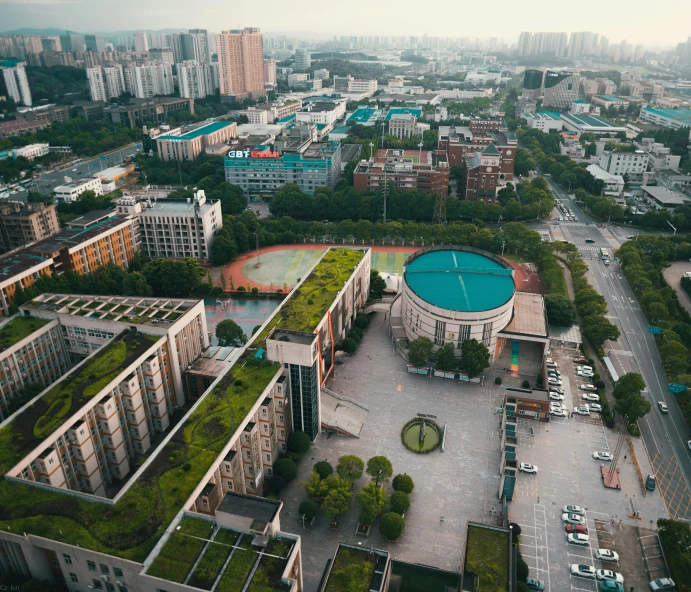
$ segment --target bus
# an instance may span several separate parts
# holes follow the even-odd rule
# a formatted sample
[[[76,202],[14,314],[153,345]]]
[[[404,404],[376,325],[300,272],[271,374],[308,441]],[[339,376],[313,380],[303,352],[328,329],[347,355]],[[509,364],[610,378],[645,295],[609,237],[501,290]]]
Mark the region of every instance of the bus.
[[[600,251],[600,257],[602,261],[604,261],[608,262],[609,260],[609,253],[607,249],[605,248],[601,248]]]

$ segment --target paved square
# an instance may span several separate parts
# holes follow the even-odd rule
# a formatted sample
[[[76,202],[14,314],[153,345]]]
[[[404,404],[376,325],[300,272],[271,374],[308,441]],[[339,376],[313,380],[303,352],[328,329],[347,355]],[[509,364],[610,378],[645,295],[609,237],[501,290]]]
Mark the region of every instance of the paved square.
[[[495,408],[501,404],[498,386],[468,384],[407,374],[404,361],[392,351],[383,314],[371,315],[372,322],[355,354],[337,367],[331,390],[361,402],[369,408],[369,414],[359,438],[320,435],[307,458],[300,464],[298,477],[283,493],[282,529],[302,535],[305,589],[310,592],[316,589],[327,559],[331,557],[339,541],[386,549],[397,559],[459,571],[467,521],[491,522],[491,509],[498,510],[499,464],[500,459],[498,430],[499,418]],[[368,539],[355,535],[358,512],[353,500],[340,531],[329,530],[327,518],[321,513],[312,527],[302,530],[297,507],[306,497],[303,486],[315,462],[326,459],[335,467],[338,457],[346,454],[356,454],[365,461],[374,455],[385,455],[391,460],[395,474],[408,473],[415,481],[404,533],[396,544],[387,543],[378,532],[377,520]],[[441,426],[448,422],[445,452],[436,451],[427,455],[414,454],[403,447],[400,435],[403,424],[418,413],[435,414]],[[364,476],[357,484],[354,493],[358,493],[367,481]]]

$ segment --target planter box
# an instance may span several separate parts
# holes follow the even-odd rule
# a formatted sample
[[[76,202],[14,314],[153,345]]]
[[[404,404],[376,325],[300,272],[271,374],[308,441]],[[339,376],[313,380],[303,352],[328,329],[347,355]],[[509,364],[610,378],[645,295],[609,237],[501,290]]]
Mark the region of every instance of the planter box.
[[[331,520],[329,524],[329,529],[334,530],[340,530],[342,525],[342,521],[340,520]]]
[[[361,536],[368,537],[370,533],[371,529],[371,525],[364,525],[360,523],[358,523],[355,533],[356,535]]]
[[[396,544],[398,539],[391,539],[385,538],[386,542],[394,544]]]

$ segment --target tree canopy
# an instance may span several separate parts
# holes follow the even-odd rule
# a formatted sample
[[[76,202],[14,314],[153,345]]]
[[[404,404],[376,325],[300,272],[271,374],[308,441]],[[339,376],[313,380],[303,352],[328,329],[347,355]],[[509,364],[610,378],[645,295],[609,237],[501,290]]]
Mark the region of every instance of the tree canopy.
[[[242,347],[247,341],[248,337],[244,333],[241,327],[232,319],[225,319],[216,325],[216,336],[220,346],[227,346]]]
[[[467,374],[469,378],[473,378],[477,376],[486,368],[490,365],[490,356],[488,348],[484,344],[479,342],[475,339],[469,339],[464,342],[462,346],[462,352],[460,360],[460,368]]]

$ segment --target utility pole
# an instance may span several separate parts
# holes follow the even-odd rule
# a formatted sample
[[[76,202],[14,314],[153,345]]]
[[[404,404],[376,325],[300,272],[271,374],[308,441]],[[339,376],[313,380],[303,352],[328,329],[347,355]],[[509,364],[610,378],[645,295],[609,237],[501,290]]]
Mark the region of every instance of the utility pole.
[[[382,149],[384,149],[384,143],[385,125],[385,121],[382,121]]]
[[[383,193],[384,197],[383,218],[383,223],[386,224],[387,218],[387,178],[386,169],[384,172],[384,191]]]
[[[418,144],[419,150],[419,164],[423,164],[421,162],[421,153],[423,145],[424,145],[423,142],[421,142]]]
[[[674,231],[673,236],[677,235],[676,234],[677,229],[668,221],[667,222],[670,226],[671,227],[672,227]]]
[[[370,160],[372,160],[373,154],[373,148],[374,144],[371,142],[369,143],[370,151]]]

